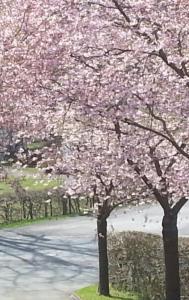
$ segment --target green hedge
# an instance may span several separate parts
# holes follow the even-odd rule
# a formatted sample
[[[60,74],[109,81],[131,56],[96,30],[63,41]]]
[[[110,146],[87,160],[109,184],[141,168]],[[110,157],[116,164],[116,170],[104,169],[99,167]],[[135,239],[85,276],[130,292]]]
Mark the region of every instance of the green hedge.
[[[108,243],[109,247],[110,277],[110,281],[114,287],[120,290],[132,291],[141,294],[144,300],[160,300],[165,299],[164,292],[164,269],[163,246],[162,240],[160,236],[138,232],[124,232],[122,233],[110,234]],[[180,263],[180,267],[182,298],[184,300],[189,300],[189,239],[183,238],[179,238]]]
[[[29,220],[33,220],[42,218],[57,217],[64,215],[80,213],[80,203],[79,199],[73,199],[69,200],[62,194],[61,190],[57,190],[31,191],[27,191],[21,188],[20,191],[14,194],[9,194],[5,196],[0,196],[0,224],[8,224],[13,223],[18,221]]]

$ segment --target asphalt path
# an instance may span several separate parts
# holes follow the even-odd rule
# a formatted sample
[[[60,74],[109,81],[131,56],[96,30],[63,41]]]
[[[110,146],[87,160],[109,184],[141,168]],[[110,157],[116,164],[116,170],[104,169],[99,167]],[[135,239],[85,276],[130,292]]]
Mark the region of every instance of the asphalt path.
[[[74,290],[95,282],[98,280],[98,265],[97,248],[96,225],[96,219],[92,217],[74,217],[63,220],[51,221],[13,229],[5,229],[0,231],[0,300],[65,300],[69,299]],[[162,209],[155,205],[151,206],[142,206],[129,209],[120,209],[112,214],[108,221],[108,230],[112,231],[132,230],[143,231],[161,234],[161,229]],[[178,221],[178,226],[180,235],[189,236],[189,203],[187,203],[180,213]]]

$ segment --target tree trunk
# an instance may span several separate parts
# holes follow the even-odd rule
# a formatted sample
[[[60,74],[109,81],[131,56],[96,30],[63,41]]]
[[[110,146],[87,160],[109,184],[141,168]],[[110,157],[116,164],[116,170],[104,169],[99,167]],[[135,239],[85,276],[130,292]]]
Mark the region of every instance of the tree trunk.
[[[105,217],[100,215],[98,215],[97,222],[98,246],[99,256],[99,293],[100,295],[109,296],[109,279],[108,264],[107,245],[107,221]]]
[[[27,201],[23,200],[22,201],[22,209],[23,217],[25,220],[27,216],[26,212],[25,203]]]
[[[50,204],[50,215],[52,218],[53,214],[53,210],[52,201],[48,204]]]
[[[29,211],[30,219],[33,220],[33,204],[31,200],[29,200]]]
[[[72,207],[71,198],[72,197],[68,196],[68,208],[69,214],[72,214]]]
[[[180,300],[180,287],[179,266],[179,262],[178,243],[178,239],[177,218],[177,214],[174,214],[170,211],[169,213],[165,213],[162,224],[163,228],[163,232],[162,230],[163,236],[164,249],[165,265],[165,274],[166,294],[166,300]]]
[[[62,213],[63,215],[67,215],[68,211],[67,203],[67,199],[63,198],[62,201]]]
[[[44,205],[45,211],[45,218],[49,217],[48,216],[48,205],[45,201]]]

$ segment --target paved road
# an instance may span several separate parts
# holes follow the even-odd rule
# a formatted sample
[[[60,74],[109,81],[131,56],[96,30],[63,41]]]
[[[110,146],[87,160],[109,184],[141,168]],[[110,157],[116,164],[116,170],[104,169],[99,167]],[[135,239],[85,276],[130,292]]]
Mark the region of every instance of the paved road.
[[[75,217],[70,219],[46,222],[15,229],[0,230],[0,300],[64,300],[69,299],[69,295],[76,289],[86,285],[97,281],[98,268],[97,261],[96,219],[89,217]],[[161,233],[161,221],[162,211],[160,207],[156,206],[149,206],[145,207],[133,208],[129,210],[120,210],[112,215],[109,219],[109,230],[140,230],[157,233]],[[179,230],[182,235],[189,235],[189,203],[183,210],[179,218]]]

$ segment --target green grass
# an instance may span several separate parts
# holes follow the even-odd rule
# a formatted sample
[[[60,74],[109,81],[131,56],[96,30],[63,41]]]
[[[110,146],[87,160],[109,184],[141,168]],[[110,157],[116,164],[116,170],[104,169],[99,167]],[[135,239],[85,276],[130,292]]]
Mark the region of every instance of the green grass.
[[[33,167],[34,168],[30,167],[25,167],[27,168],[22,168],[21,171],[24,175],[25,173],[28,174],[36,174],[40,171],[38,169]]]
[[[98,293],[98,289],[97,285],[93,285],[85,288],[83,288],[75,292],[75,295],[79,297],[82,300],[106,300],[110,299],[115,300],[140,300],[138,296],[135,294],[127,293],[118,291],[112,288],[110,290],[111,297],[101,296]]]
[[[12,193],[13,193],[13,191],[10,185],[4,182],[0,182],[0,195],[6,195]]]
[[[37,179],[30,177],[25,177],[24,179],[20,181],[22,186],[23,187],[30,191],[41,191],[47,189],[51,189],[56,187],[60,184],[59,183],[57,179],[48,179],[46,178],[41,180],[36,178]]]
[[[30,150],[34,150],[41,149],[46,146],[47,143],[43,141],[38,141],[40,142],[35,141],[37,142],[33,142],[27,145],[27,148]]]
[[[9,223],[1,223],[0,225],[0,229],[7,228],[14,228],[21,227],[37,223],[47,222],[55,220],[60,220],[73,217],[78,216],[78,214],[69,214],[71,215],[67,215],[57,216],[49,217],[45,218],[45,217],[38,218],[31,220],[32,219],[28,220],[13,221]]]
[[[61,181],[57,178],[50,179],[46,176],[44,174],[42,178],[40,178],[40,173],[37,169],[33,168],[27,168],[21,170],[23,176],[20,177],[20,182],[23,188],[30,191],[42,191],[48,189],[52,189],[61,185]],[[14,194],[14,191],[11,186],[10,183],[6,182],[2,181],[4,182],[0,182],[0,194],[1,196],[10,194]],[[17,177],[14,175],[10,175],[7,181],[12,180]]]

